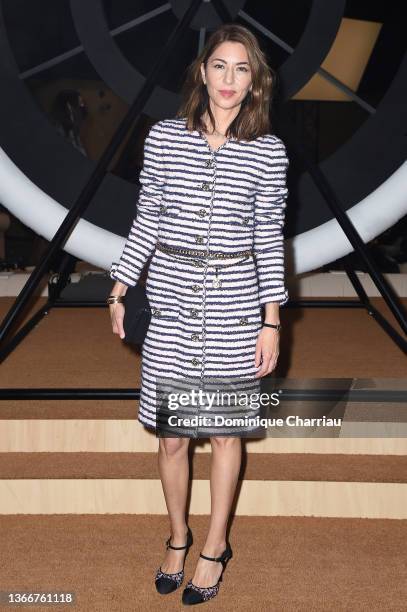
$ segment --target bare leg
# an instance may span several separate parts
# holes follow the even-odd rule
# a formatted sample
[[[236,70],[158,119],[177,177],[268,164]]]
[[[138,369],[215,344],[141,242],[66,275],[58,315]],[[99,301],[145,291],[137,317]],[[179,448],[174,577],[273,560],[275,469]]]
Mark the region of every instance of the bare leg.
[[[170,522],[171,544],[175,546],[182,546],[186,544],[187,538],[186,509],[189,475],[188,454],[189,438],[159,438],[158,463],[159,471]],[[182,568],[186,550],[178,550],[168,549],[161,567],[163,572],[172,573],[179,572]]]
[[[226,547],[226,530],[232,503],[235,493],[241,462],[241,439],[236,437],[210,437],[212,448],[210,481],[211,499],[211,516],[208,534],[201,552],[208,556],[219,557]],[[212,586],[217,583],[222,570],[222,565],[199,557],[192,581],[196,586],[205,587]]]

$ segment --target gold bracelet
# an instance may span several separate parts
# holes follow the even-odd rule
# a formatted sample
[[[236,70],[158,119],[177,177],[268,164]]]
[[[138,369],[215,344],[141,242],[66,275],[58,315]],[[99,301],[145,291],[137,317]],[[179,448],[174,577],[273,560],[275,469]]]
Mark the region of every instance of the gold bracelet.
[[[124,301],[124,296],[120,296],[110,295],[106,300],[106,302],[108,305],[118,303],[123,303]]]

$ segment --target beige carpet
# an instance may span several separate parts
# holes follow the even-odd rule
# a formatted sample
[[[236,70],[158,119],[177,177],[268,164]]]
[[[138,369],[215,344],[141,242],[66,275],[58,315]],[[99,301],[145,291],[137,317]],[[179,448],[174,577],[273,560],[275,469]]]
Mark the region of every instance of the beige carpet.
[[[289,453],[244,453],[239,478],[247,480],[282,480],[291,481],[407,483],[407,456],[394,455],[328,454],[309,453],[305,454]],[[0,454],[0,479],[110,479],[158,479],[157,454],[144,452],[110,452],[9,452]],[[210,454],[190,452],[190,479],[200,480],[209,478],[210,468]]]
[[[253,517],[239,517],[234,519],[230,535],[230,541],[234,555],[226,570],[219,594],[214,601],[203,604],[204,609],[222,612],[312,612],[405,612],[407,597],[407,569],[405,559],[405,543],[407,539],[407,521],[360,519]],[[76,610],[83,612],[171,611],[186,609],[180,602],[180,591],[163,597],[155,592],[153,577],[163,557],[165,540],[168,536],[168,518],[125,515],[95,516],[88,515],[66,516],[20,516],[1,516],[0,535],[2,547],[0,577],[1,589],[25,590],[74,591],[78,602],[76,606],[41,607],[40,609]],[[208,521],[206,517],[192,516],[190,522],[195,540],[186,561],[186,580],[191,576],[203,542]]]

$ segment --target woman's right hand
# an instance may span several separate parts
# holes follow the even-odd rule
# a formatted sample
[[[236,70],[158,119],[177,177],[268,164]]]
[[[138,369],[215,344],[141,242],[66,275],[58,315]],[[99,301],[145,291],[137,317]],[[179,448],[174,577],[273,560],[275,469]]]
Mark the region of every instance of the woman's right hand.
[[[124,316],[125,308],[124,304],[119,302],[115,304],[110,304],[109,307],[112,325],[112,329],[114,334],[118,334],[122,340],[125,336],[123,325]]]

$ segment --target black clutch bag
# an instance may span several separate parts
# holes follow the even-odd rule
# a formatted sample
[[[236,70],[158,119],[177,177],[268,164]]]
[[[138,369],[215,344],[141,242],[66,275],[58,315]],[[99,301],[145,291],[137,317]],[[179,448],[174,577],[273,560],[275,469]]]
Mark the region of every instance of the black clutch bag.
[[[125,335],[124,342],[131,344],[141,345],[144,341],[151,319],[151,310],[144,285],[138,284],[133,287],[128,288],[124,297],[124,303],[125,311],[123,325]]]

